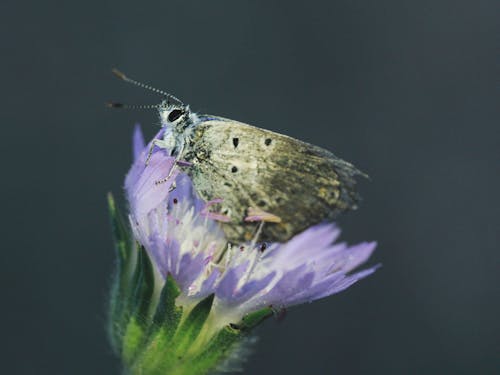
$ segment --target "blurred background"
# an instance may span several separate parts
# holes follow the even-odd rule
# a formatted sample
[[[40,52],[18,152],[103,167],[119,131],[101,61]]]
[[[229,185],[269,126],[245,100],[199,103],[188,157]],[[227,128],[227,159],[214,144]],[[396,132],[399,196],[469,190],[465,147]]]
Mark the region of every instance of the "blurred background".
[[[380,244],[370,264],[383,263],[382,269],[343,293],[315,303],[290,309],[284,321],[269,320],[257,331],[260,340],[244,374],[498,374],[500,358],[499,242],[500,140],[496,66],[498,62],[498,4],[493,1],[254,1],[121,1],[47,2],[3,0],[0,5],[2,166],[1,200],[2,240],[0,283],[2,288],[0,353],[3,374],[119,374],[119,364],[112,354],[105,335],[106,298],[113,264],[113,249],[105,201],[106,192],[122,195],[123,178],[131,162],[131,135],[134,123],[139,121],[150,138],[160,126],[156,112],[107,110],[103,102],[113,100],[136,104],[156,104],[159,97],[115,79],[109,70],[116,66],[134,78],[169,91],[191,105],[195,111],[220,115],[293,136],[331,150],[370,174],[372,180],[359,186],[364,199],[361,209],[342,218],[343,238],[351,243],[375,239]]]

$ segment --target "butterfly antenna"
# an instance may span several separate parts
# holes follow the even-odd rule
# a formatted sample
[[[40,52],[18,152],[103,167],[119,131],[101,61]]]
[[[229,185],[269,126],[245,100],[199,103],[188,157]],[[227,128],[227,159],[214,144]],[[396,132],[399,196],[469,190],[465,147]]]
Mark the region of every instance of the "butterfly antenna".
[[[122,72],[115,68],[112,68],[112,73],[118,78],[124,81],[145,89],[149,90],[164,96],[168,98],[170,98],[176,101],[182,105],[184,104],[181,100],[174,96],[162,90],[160,90],[151,86],[132,79],[128,77]]]
[[[116,102],[107,102],[105,106],[109,108],[130,109],[157,109],[163,104],[147,105],[130,105],[122,103]]]

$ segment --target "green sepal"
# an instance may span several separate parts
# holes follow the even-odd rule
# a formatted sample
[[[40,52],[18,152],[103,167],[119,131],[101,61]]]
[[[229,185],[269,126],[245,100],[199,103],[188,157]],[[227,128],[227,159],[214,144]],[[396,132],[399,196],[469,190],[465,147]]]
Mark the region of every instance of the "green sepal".
[[[122,349],[122,340],[128,319],[127,303],[131,269],[133,265],[135,245],[131,237],[127,226],[115,203],[112,193],[108,193],[107,197],[108,207],[115,247],[116,259],[116,264],[114,274],[114,278],[111,289],[108,322],[109,320],[108,332],[112,346],[116,353],[120,353]]]
[[[183,311],[182,307],[175,305],[175,300],[180,294],[180,289],[172,276],[168,274],[160,294],[159,301],[152,322],[148,336],[148,340],[144,347],[141,355],[136,361],[135,368],[140,369],[139,373],[150,374],[161,373],[160,369],[167,367],[173,362],[169,354],[172,350],[171,341],[180,323]]]
[[[122,350],[121,357],[126,366],[130,366],[134,361],[142,346],[144,341],[146,332],[140,320],[137,317],[133,316],[128,321],[123,339]]]
[[[205,346],[203,352],[191,361],[191,373],[200,373],[204,369],[212,369],[228,356],[234,348],[239,343],[243,336],[247,335],[253,328],[269,317],[273,315],[273,310],[267,307],[252,313],[248,314],[237,324],[231,324],[225,327],[214,336]]]
[[[147,347],[142,354],[137,360],[134,369],[132,373],[152,375],[175,374],[203,374],[207,372],[196,372],[188,371],[192,365],[192,356],[185,356],[195,342],[205,324],[211,310],[212,304],[214,299],[214,295],[210,295],[196,305],[179,325],[182,312],[181,307],[176,307],[171,311],[173,319],[164,319],[162,324],[151,336]],[[160,323],[163,312],[158,311],[161,307],[159,305],[155,317]],[[162,291],[168,296],[167,290],[173,287],[166,285]],[[168,277],[165,283],[169,283]]]
[[[108,207],[108,211],[110,216],[113,236],[114,238],[116,254],[117,254],[118,262],[125,264],[132,254],[132,243],[130,233],[128,227],[125,223],[124,219],[115,203],[112,193],[108,193],[107,196]]]
[[[134,359],[143,348],[146,341],[151,319],[149,313],[155,284],[153,267],[146,251],[143,246],[139,246],[137,255],[136,268],[131,283],[131,287],[133,287],[133,292],[129,301],[130,318],[127,324],[123,340],[122,356],[125,363],[131,364]]]
[[[210,370],[212,370],[226,358],[227,358],[233,348],[237,344],[244,334],[241,330],[235,327],[235,325],[228,325],[219,331],[206,345],[204,350],[198,355],[191,360],[187,366],[188,368],[186,372],[188,374],[203,374]]]
[[[159,330],[163,330],[162,334],[167,341],[171,339],[176,331],[182,315],[182,308],[175,305],[175,300],[180,294],[180,289],[170,273],[168,274],[161,292],[158,304],[153,320],[152,332]]]
[[[153,267],[149,257],[144,247],[138,245],[136,268],[131,283],[134,288],[132,297],[130,300],[130,309],[133,315],[137,317],[143,325],[147,325],[152,296],[154,291],[155,281]]]
[[[207,319],[211,309],[215,295],[211,294],[196,305],[191,311],[179,328],[176,333],[173,340],[175,353],[178,358],[184,355],[197,338]]]
[[[247,314],[237,326],[241,330],[249,330],[253,328],[259,324],[264,320],[272,316],[273,314],[273,310],[271,307],[267,307],[260,310]]]

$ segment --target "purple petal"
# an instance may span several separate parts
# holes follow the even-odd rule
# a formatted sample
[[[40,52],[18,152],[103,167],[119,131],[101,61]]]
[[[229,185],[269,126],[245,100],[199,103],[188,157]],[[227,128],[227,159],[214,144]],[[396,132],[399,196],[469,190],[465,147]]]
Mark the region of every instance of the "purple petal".
[[[203,259],[203,254],[198,254],[198,256],[194,257],[187,253],[183,255],[178,267],[176,275],[176,279],[182,291],[187,294],[190,286],[203,270],[205,266]]]
[[[216,281],[220,274],[220,270],[218,268],[214,268],[212,272],[210,274],[204,281],[198,293],[197,297],[199,298],[203,298],[207,296],[212,293],[213,293],[214,286]]]
[[[217,287],[216,296],[223,300],[230,300],[233,296],[236,291],[237,286],[241,278],[244,274],[248,266],[248,262],[245,263],[233,268],[226,272],[222,279],[219,283]]]
[[[184,173],[178,173],[176,180],[176,187],[169,195],[169,199],[170,209],[175,204],[186,200],[190,202],[190,204],[194,206],[196,214],[197,213],[201,212],[206,203],[198,197],[194,191],[191,181],[188,176]]]
[[[323,254],[325,248],[332,244],[338,237],[341,231],[333,224],[320,224],[310,228],[295,236],[286,243],[280,251],[273,252],[273,257],[275,257],[277,262],[282,262],[285,264],[289,264],[293,267],[310,259],[314,259],[319,254]]]
[[[167,198],[170,187],[177,173],[175,171],[169,180],[161,184],[156,184],[156,182],[163,179],[168,176],[175,160],[162,152],[155,152],[151,158],[148,166],[142,166],[143,170],[138,179],[133,182],[133,177],[126,176],[126,190],[133,214],[141,216],[145,215],[158,206]],[[138,168],[141,166],[138,163]]]
[[[349,247],[348,247],[341,253],[339,257],[340,259],[334,264],[334,268],[339,268],[345,273],[349,272],[363,263],[371,256],[376,247],[376,242],[366,243],[368,242],[365,242]]]
[[[234,305],[251,298],[262,290],[267,286],[268,286],[271,281],[275,276],[277,272],[273,272],[269,274],[261,279],[257,280],[252,280],[246,283],[239,289],[234,292],[232,296],[231,301],[227,301]]]
[[[180,247],[179,243],[175,240],[171,240],[167,241],[163,240],[156,235],[150,242],[149,253],[152,257],[157,268],[164,279],[168,273],[174,274],[174,269],[173,265],[177,264],[178,256],[179,258]]]
[[[137,123],[134,128],[133,139],[133,152],[134,162],[138,160],[145,147],[145,143],[143,135],[140,124]]]

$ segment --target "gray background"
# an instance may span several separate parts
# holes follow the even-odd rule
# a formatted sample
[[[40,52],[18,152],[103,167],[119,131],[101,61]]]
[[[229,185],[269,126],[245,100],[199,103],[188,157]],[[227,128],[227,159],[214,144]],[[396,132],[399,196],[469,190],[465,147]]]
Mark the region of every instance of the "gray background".
[[[120,196],[124,175],[131,161],[130,138],[134,122],[140,121],[149,137],[157,131],[158,121],[155,112],[105,110],[103,103],[110,99],[149,104],[157,103],[157,96],[115,80],[109,70],[115,65],[133,77],[173,92],[198,111],[225,116],[291,135],[328,148],[368,172],[373,179],[359,187],[365,199],[362,209],[341,219],[345,240],[379,240],[379,247],[370,263],[383,263],[383,269],[340,295],[290,310],[284,322],[267,321],[258,331],[261,340],[245,374],[492,374],[499,361],[499,283],[498,270],[500,162],[499,114],[495,72],[498,10],[493,1],[281,1],[161,1],[155,2],[119,1],[40,2],[3,0],[0,5],[2,166],[0,279],[2,332],[0,350],[2,374],[119,374],[119,365],[109,349],[104,332],[106,295],[114,258],[104,196],[109,190]]]

